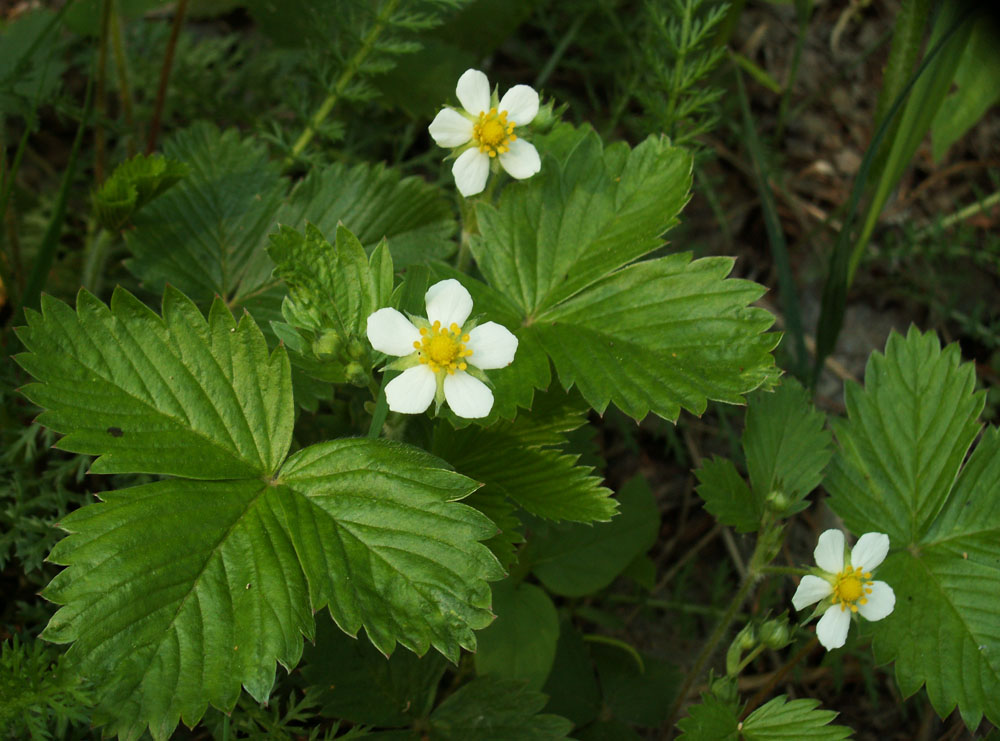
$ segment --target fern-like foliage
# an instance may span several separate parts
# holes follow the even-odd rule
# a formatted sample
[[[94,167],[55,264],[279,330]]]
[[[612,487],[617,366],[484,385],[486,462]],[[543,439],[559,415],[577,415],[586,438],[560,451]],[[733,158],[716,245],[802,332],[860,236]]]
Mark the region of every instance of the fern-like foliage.
[[[56,649],[39,641],[22,642],[16,635],[12,640],[4,642],[0,648],[0,731],[8,733],[6,738],[57,739],[69,738],[67,732],[71,725],[87,725],[89,718],[90,693],[78,673],[69,669]]]
[[[644,37],[642,43],[636,45],[642,56],[642,65],[646,68],[642,85],[635,94],[646,111],[647,125],[670,136],[678,144],[688,142],[713,127],[717,119],[713,106],[724,91],[707,83],[707,78],[723,58],[726,49],[713,43],[719,25],[730,5],[719,0],[672,0],[668,3],[646,0],[644,7]]]

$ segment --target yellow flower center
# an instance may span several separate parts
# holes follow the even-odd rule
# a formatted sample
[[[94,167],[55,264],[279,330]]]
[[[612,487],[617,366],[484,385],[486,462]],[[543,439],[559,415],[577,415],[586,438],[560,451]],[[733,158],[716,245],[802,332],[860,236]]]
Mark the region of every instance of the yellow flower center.
[[[455,370],[466,370],[467,364],[462,359],[472,355],[472,350],[465,347],[470,338],[469,334],[461,334],[461,328],[453,322],[449,327],[443,327],[440,321],[435,321],[432,328],[420,328],[421,341],[414,341],[413,346],[419,353],[419,362],[426,365],[436,373],[445,371],[449,374],[454,374]]]
[[[477,121],[474,125],[474,131],[473,140],[477,145],[480,152],[487,153],[491,158],[509,151],[510,145],[517,137],[513,132],[516,125],[514,121],[507,121],[507,111],[497,112],[496,108],[492,108],[487,112],[481,112]]]
[[[870,580],[873,575],[869,572],[862,573],[861,567],[855,569],[848,567],[837,575],[834,585],[833,596],[834,604],[839,603],[842,611],[849,608],[853,612],[858,612],[858,604],[865,605],[868,601],[867,595],[872,594],[872,588],[873,584]]]

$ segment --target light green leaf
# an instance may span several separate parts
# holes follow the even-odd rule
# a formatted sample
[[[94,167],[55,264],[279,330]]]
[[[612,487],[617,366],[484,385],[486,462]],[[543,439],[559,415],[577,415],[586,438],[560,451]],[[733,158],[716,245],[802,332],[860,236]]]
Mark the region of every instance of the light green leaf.
[[[566,433],[587,423],[582,408],[569,402],[564,394],[558,392],[536,397],[533,411],[519,415],[514,422],[501,422],[490,427],[457,431],[446,425],[437,427],[433,447],[436,453],[453,464],[458,471],[485,484],[484,490],[490,494],[500,492],[530,514],[548,519],[581,522],[609,521],[616,512],[617,504],[591,467],[577,464],[580,455],[565,452]]]
[[[369,252],[385,237],[397,268],[447,258],[455,249],[454,237],[456,226],[450,202],[439,189],[416,177],[401,178],[399,172],[380,165],[359,164],[350,168],[342,164],[334,164],[320,171],[315,170],[294,189],[279,214],[278,221],[300,229],[308,220],[325,233],[333,233],[339,223],[343,223],[361,242]]]
[[[207,301],[217,294],[229,303],[238,303],[270,281],[272,265],[264,250],[265,236],[271,227],[285,188],[278,165],[268,160],[266,149],[252,138],[241,139],[234,129],[221,132],[211,124],[200,123],[177,133],[163,145],[167,156],[188,163],[191,175],[137,214],[133,221],[136,228],[125,235],[133,256],[127,267],[150,288],[157,291],[167,282],[199,301]]]
[[[651,411],[674,420],[683,407],[700,414],[710,399],[742,404],[742,395],[774,380],[772,351],[779,337],[762,334],[774,320],[767,311],[748,307],[765,289],[748,281],[726,280],[733,260],[718,257],[692,262],[689,255],[677,255],[630,265],[663,245],[662,234],[677,222],[677,214],[689,198],[691,155],[661,139],[650,138],[632,150],[621,142],[605,149],[593,130],[560,126],[544,141],[553,143],[558,157],[546,156],[540,175],[505,187],[498,207],[479,203],[476,212],[480,234],[470,240],[471,251],[493,291],[502,296],[523,350],[542,348],[554,362],[564,389],[576,384],[591,406],[602,413],[611,402],[636,419]]]
[[[711,694],[703,693],[701,702],[688,707],[688,715],[680,720],[676,726],[683,732],[677,741],[738,741],[737,729],[739,721],[738,709]]]
[[[706,258],[691,262],[690,254],[679,254],[633,265],[605,278],[585,292],[545,313],[531,327],[552,359],[564,388],[576,384],[586,400],[601,413],[611,401],[636,420],[651,411],[670,420],[676,419],[682,407],[701,415],[710,399],[741,404],[742,394],[772,382],[775,372],[770,352],[779,339],[776,334],[761,334],[773,323],[773,316],[763,309],[747,307],[765,291],[761,286],[745,280],[725,279],[734,264],[731,258]]]
[[[576,597],[589,594],[605,587],[638,555],[643,553],[653,545],[659,531],[659,512],[648,485],[642,478],[634,478],[623,487],[618,497],[622,512],[610,522],[596,525],[568,524],[535,527],[533,534],[530,555],[534,573],[550,591],[565,596]]]
[[[522,682],[504,681],[491,678],[479,678],[465,685],[445,700],[431,715],[428,741],[468,741],[472,739],[517,739],[521,741],[551,741],[566,738],[572,727],[572,722],[558,716],[538,713],[546,704],[546,696],[530,689]]]
[[[200,479],[252,478],[276,472],[290,445],[293,419],[292,398],[288,361],[282,347],[269,355],[262,335],[252,320],[244,316],[237,325],[221,301],[214,302],[208,322],[190,300],[171,287],[164,295],[162,319],[122,288],[113,294],[110,308],[86,291],[79,292],[76,312],[61,302],[44,295],[41,313],[27,312],[28,325],[17,333],[30,352],[17,357],[19,363],[40,382],[27,385],[22,392],[45,410],[37,421],[65,435],[58,444],[63,450],[100,456],[92,465],[92,473],[147,473],[177,475]]]
[[[832,456],[832,436],[824,427],[825,415],[814,408],[806,391],[794,379],[786,377],[774,393],[757,392],[749,399],[743,442],[750,482],[755,497],[762,505],[768,496],[777,490],[782,494],[786,505],[782,514],[791,514],[805,508],[804,498],[821,483],[823,470]]]
[[[650,138],[631,151],[622,143],[603,151],[599,136],[588,130],[562,168],[550,158],[545,161],[541,176],[505,189],[498,209],[484,203],[476,208],[481,235],[470,242],[473,255],[490,285],[512,299],[529,321],[613,271],[655,250],[663,243],[659,236],[677,222],[677,215],[689,198],[692,162],[690,154],[661,139]]]
[[[1000,51],[996,43],[995,24],[987,22],[974,23],[971,34],[956,71],[954,83],[958,89],[947,98],[938,110],[931,127],[933,158],[939,162],[952,144],[968,131],[988,110],[1000,101]]]
[[[153,199],[167,190],[188,174],[189,170],[187,165],[177,160],[158,155],[147,156],[139,154],[118,165],[108,178],[94,194],[94,209],[103,228],[114,230],[122,228],[136,212]]]
[[[193,726],[210,704],[227,711],[233,707],[243,686],[259,701],[266,701],[275,677],[275,660],[293,668],[301,656],[302,634],[312,635],[313,621],[306,581],[284,523],[283,501],[290,493],[260,480],[201,482],[175,479],[103,494],[104,503],[81,508],[64,519],[61,525],[72,533],[54,548],[49,560],[69,566],[53,579],[43,596],[63,606],[51,620],[42,637],[58,643],[74,642],[68,654],[102,690],[103,718],[111,722],[109,732],[136,739],[147,722],[155,739],[169,738],[179,719]]]
[[[495,525],[473,508],[456,502],[475,489],[475,483],[441,467],[441,461],[418,449],[384,440],[344,439],[311,446],[292,455],[280,471],[278,480],[295,494],[283,500],[290,536],[305,570],[314,608],[328,605],[333,618],[344,631],[354,636],[362,625],[374,645],[388,655],[397,641],[420,655],[432,645],[455,662],[461,648],[475,649],[475,631],[491,623],[489,580],[501,579],[503,571],[488,549],[478,542],[495,535]]]
[[[543,590],[531,584],[522,583],[514,585],[507,581],[495,585],[493,591],[493,608],[497,616],[496,620],[477,635],[478,646],[475,661],[477,675],[489,675],[500,679],[524,681],[530,689],[541,689],[552,667],[559,635],[559,618],[551,599]]]
[[[788,701],[785,695],[777,697],[750,713],[742,723],[741,738],[747,741],[780,741],[784,739],[791,741],[839,741],[850,737],[853,732],[848,726],[830,725],[836,716],[836,712],[818,709],[819,701],[807,698]]]
[[[920,542],[947,499],[969,447],[979,431],[978,416],[984,405],[984,393],[974,393],[975,375],[972,364],[960,364],[960,350],[956,343],[942,350],[936,335],[911,328],[905,339],[894,331],[887,342],[885,354],[872,353],[865,371],[865,388],[849,383],[845,391],[848,418],[833,425],[840,448],[831,465],[824,485],[831,494],[830,504],[852,532],[859,534],[870,531],[885,532],[896,548]]]
[[[705,509],[709,512],[721,523],[735,528],[739,533],[755,532],[760,527],[764,512],[763,499],[754,495],[731,461],[718,457],[704,462],[702,466],[695,472],[699,482],[697,492],[705,504]]]
[[[974,392],[975,374],[972,364],[961,364],[957,344],[941,350],[936,335],[911,330],[905,340],[897,334],[890,337],[884,356],[876,354],[869,360],[864,391],[855,386],[847,388],[848,419],[835,428],[840,447],[825,483],[831,494],[830,505],[856,533],[872,530],[889,533],[893,549],[876,574],[893,587],[897,598],[894,612],[882,621],[866,625],[878,662],[895,661],[896,678],[903,693],[908,696],[925,684],[933,707],[943,718],[957,706],[969,728],[976,728],[984,714],[995,724],[1000,719],[1000,640],[996,595],[1000,592],[1000,505],[996,493],[1000,488],[1000,434],[993,428],[987,430],[962,469],[962,462],[979,429],[977,417],[984,403],[983,392]]]

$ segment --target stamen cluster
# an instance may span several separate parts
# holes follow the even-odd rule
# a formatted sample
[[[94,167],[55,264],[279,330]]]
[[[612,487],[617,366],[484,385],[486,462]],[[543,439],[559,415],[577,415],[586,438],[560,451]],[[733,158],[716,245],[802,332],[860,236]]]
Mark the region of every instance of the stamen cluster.
[[[470,341],[470,334],[461,334],[461,329],[457,323],[451,323],[449,327],[443,327],[440,321],[435,321],[431,327],[419,329],[421,340],[413,342],[413,347],[419,352],[419,362],[427,366],[436,373],[445,371],[452,376],[456,370],[467,371],[467,364],[461,359],[472,355],[473,351],[464,345]]]
[[[849,608],[853,612],[858,612],[858,605],[867,605],[868,597],[873,591],[872,572],[863,572],[861,567],[856,568],[846,568],[841,572],[837,574],[833,590],[834,603],[840,605],[841,611]]]
[[[509,151],[511,142],[515,141],[518,137],[513,132],[516,126],[515,121],[508,121],[508,112],[504,110],[498,113],[497,108],[493,107],[487,112],[479,112],[478,120],[473,127],[473,139],[477,143],[479,152],[485,153],[492,158]]]

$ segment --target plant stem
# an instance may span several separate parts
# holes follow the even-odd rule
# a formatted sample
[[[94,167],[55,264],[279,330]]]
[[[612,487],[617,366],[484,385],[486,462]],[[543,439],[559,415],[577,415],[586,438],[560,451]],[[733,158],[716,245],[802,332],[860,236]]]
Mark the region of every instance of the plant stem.
[[[189,0],[178,0],[170,35],[164,57],[156,100],[146,148],[146,155],[152,154],[155,150],[162,120],[163,111],[168,84],[177,43]]]
[[[92,234],[85,249],[83,267],[81,278],[81,285],[92,293],[97,294],[101,291],[103,280],[103,274],[111,241],[111,234],[97,225],[96,232]]]
[[[127,58],[125,54],[121,28],[121,21],[116,0],[111,0],[113,6],[110,21],[111,38],[118,78],[120,103],[130,135],[125,141],[129,158],[135,154],[138,133],[135,126],[132,98],[127,66]]]
[[[306,128],[295,142],[290,153],[283,163],[284,169],[290,167],[298,156],[312,140],[320,126],[333,109],[364,61],[370,53],[375,43],[398,5],[399,0],[390,0],[381,10],[359,48],[349,60],[333,88],[310,119]]]

